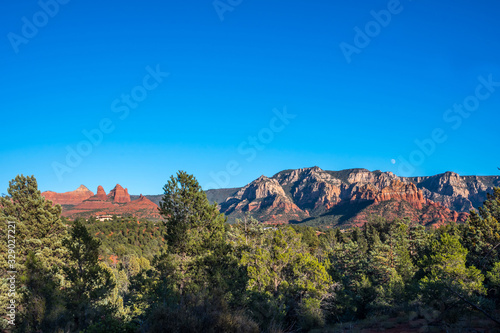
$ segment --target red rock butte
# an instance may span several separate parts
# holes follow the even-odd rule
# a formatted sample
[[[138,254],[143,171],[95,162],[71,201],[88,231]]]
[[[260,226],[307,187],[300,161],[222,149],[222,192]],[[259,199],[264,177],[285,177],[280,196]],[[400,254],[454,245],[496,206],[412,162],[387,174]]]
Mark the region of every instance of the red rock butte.
[[[106,193],[101,185],[99,185],[97,191],[96,198],[103,201],[107,200],[107,196]]]
[[[449,221],[462,222],[467,219],[469,210],[480,207],[494,187],[500,187],[500,176],[463,176],[450,172],[432,176],[418,177],[400,177],[391,172],[371,171],[364,169],[349,169],[337,171],[323,170],[317,167],[281,171],[271,177],[262,176],[241,188],[213,190],[206,191],[211,201],[219,203],[219,210],[228,217],[228,221],[233,222],[249,214],[261,222],[274,224],[295,223],[304,223],[308,225],[332,227],[337,226],[360,226],[376,217],[381,217],[391,221],[395,219],[407,218],[414,222],[428,226],[437,226]],[[65,193],[43,192],[44,197],[63,206],[63,215],[71,218],[113,214],[159,219],[158,206],[159,196],[131,196],[138,199],[132,201],[127,189],[118,184],[108,193],[99,185],[96,196],[83,185],[74,191]]]
[[[127,189],[117,184],[107,195],[103,187],[99,184],[96,196],[84,186],[80,186],[77,190],[64,193],[59,193],[48,191],[41,193],[45,198],[52,201],[53,204],[61,204],[63,209],[62,215],[70,218],[83,217],[87,218],[93,216],[113,214],[120,215],[130,215],[139,218],[148,218],[159,219],[158,206],[146,197],[141,195],[137,200],[132,201]]]
[[[93,192],[83,185],[79,185],[81,186],[74,191],[62,193],[58,193],[51,191],[46,191],[41,194],[47,199],[51,201],[55,204],[66,205],[74,205],[78,204],[87,199],[95,195]]]
[[[220,211],[226,214],[229,220],[243,217],[248,213],[261,222],[276,224],[310,222],[314,225],[354,225],[361,226],[375,216],[383,217],[390,221],[397,218],[408,217],[413,221],[426,225],[439,225],[448,221],[463,222],[468,218],[467,209],[473,205],[467,198],[485,197],[488,187],[500,182],[500,177],[481,178],[461,177],[452,173],[429,177],[411,178],[399,177],[390,172],[372,171],[364,169],[351,169],[336,171],[325,171],[318,167],[291,170],[284,170],[271,177],[262,176],[242,188],[237,189],[219,204]],[[471,195],[462,188],[483,188],[482,192],[477,191]]]
[[[126,188],[124,189],[121,185],[117,184],[109,193],[107,197],[116,203],[126,203],[131,201],[130,196],[127,189]]]

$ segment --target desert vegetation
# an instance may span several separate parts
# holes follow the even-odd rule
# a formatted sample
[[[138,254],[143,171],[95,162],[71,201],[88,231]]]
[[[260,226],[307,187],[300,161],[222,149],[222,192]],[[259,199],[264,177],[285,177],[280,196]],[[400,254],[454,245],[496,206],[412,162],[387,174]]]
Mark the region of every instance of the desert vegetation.
[[[341,230],[297,225],[272,226],[263,224],[247,215],[230,225],[215,203],[210,204],[204,191],[193,176],[181,171],[167,181],[159,208],[163,220],[158,222],[130,217],[115,217],[110,221],[78,218],[72,221],[61,217],[61,208],[42,197],[34,177],[18,176],[10,182],[8,194],[1,198],[0,224],[1,306],[4,311],[9,304],[9,271],[15,271],[16,332],[327,332],[401,328],[407,331],[462,330],[478,327],[500,331],[500,188],[496,188],[478,211],[471,211],[466,223],[447,223],[438,227],[428,228],[404,218],[392,220],[374,217],[365,226]],[[10,260],[7,242],[9,226],[14,224],[16,233],[15,264]],[[7,328],[9,317],[2,314],[1,329]]]

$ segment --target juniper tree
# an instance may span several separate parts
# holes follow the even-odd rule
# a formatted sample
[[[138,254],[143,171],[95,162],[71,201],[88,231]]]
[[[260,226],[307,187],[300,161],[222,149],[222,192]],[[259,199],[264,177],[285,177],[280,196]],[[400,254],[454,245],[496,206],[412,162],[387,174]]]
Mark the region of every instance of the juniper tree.
[[[164,219],[166,235],[165,239],[168,245],[168,252],[184,256],[194,256],[206,253],[208,251],[213,251],[225,243],[225,216],[218,211],[216,204],[211,205],[201,187],[193,176],[183,171],[179,171],[175,177],[173,175],[164,188],[164,194],[159,204],[159,210]]]
[[[482,207],[480,207],[478,212],[472,211],[466,223],[462,229],[462,237],[464,245],[469,250],[468,259],[469,263],[475,265],[483,271],[483,273],[491,269],[495,262],[500,262],[500,188],[495,188],[493,194],[488,194],[487,198]]]
[[[70,286],[65,291],[67,306],[75,330],[82,330],[97,320],[98,316],[106,312],[106,308],[103,302],[112,291],[115,285],[112,273],[106,268],[104,264],[99,262],[99,247],[101,242],[90,235],[86,227],[78,220],[74,225],[69,236],[62,241],[69,253],[69,262],[64,268],[65,276]]]
[[[309,315],[315,313],[317,317],[315,321],[322,322],[321,302],[328,297],[331,284],[331,279],[323,265],[310,253],[307,245],[302,242],[301,235],[296,233],[292,227],[268,231],[261,236],[263,240],[261,245],[255,242],[243,252],[240,263],[247,268],[249,277],[248,286],[252,301],[251,307],[260,321],[268,325],[272,322],[279,322],[287,315],[293,320],[295,315],[300,312]]]
[[[420,281],[420,285],[423,297],[427,304],[433,305],[447,315],[451,319],[456,320],[458,315],[466,309],[472,307],[478,309],[479,296],[487,293],[483,284],[484,277],[476,267],[466,265],[467,250],[460,243],[458,237],[444,233],[436,237],[431,243],[429,255],[424,256],[421,266],[424,267],[425,276]]]
[[[5,292],[7,271],[16,271],[17,286],[16,301],[18,305],[18,320],[24,321],[21,326],[28,331],[47,326],[53,313],[60,310],[58,303],[54,301],[51,295],[56,294],[58,286],[65,281],[60,269],[63,265],[67,252],[62,246],[62,241],[66,234],[66,229],[60,218],[61,208],[58,204],[54,206],[42,196],[34,176],[27,176],[19,175],[9,182],[8,195],[0,197],[0,237],[6,241],[10,232],[15,232],[15,238],[11,237],[11,241],[15,246],[10,253],[7,249],[7,241],[0,243],[0,273],[1,289]],[[4,309],[7,293],[2,292],[0,296],[0,304]],[[9,264],[8,260],[13,258],[15,255],[15,267]],[[40,306],[35,306],[34,300]]]

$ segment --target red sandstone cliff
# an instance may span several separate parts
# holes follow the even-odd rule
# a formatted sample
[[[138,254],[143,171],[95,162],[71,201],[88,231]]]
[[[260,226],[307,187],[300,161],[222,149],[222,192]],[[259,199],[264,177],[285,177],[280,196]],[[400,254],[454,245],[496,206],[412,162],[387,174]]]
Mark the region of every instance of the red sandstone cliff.
[[[389,220],[406,217],[416,222],[426,225],[439,225],[449,221],[461,222],[466,220],[470,208],[477,208],[486,198],[486,193],[496,186],[500,186],[500,176],[461,176],[450,172],[435,176],[406,178],[397,176],[390,172],[370,171],[363,169],[352,169],[337,171],[326,171],[316,167],[291,170],[285,170],[271,177],[262,176],[242,188],[231,190],[212,190],[211,196],[219,203],[220,211],[226,214],[231,222],[248,214],[263,222],[278,223],[304,222],[315,225],[362,225],[373,217],[380,216]],[[129,214],[159,218],[156,204],[142,196],[132,202],[127,190],[117,184],[107,195],[100,185],[95,196],[83,186],[76,191],[61,194],[50,192],[43,193],[47,198],[63,205],[63,215],[72,217],[79,216],[86,217],[98,214]],[[157,200],[159,196],[151,197]]]
[[[130,196],[127,189],[124,189],[121,185],[117,184],[109,193],[107,197],[113,201],[117,203],[126,203],[131,201]]]
[[[391,220],[397,218],[408,217],[414,221],[428,225],[435,225],[451,221],[459,222],[467,219],[468,213],[460,213],[426,198],[422,189],[419,189],[415,183],[399,177],[390,172],[370,171],[363,169],[356,169],[337,171],[325,171],[317,167],[283,171],[270,178],[263,176],[239,190],[220,204],[220,209],[231,219],[238,218],[247,212],[263,222],[274,223],[288,223],[292,221],[335,225],[347,223],[361,226],[374,216],[380,216]]]
[[[41,193],[46,199],[51,201],[55,204],[66,205],[74,205],[80,203],[84,200],[88,199],[94,195],[88,188],[81,184],[80,187],[74,191],[67,192],[63,193],[58,193],[50,191],[46,191]]]
[[[150,200],[141,195],[137,200],[131,201],[128,191],[118,184],[107,195],[102,186],[99,186],[95,195],[82,185],[77,191],[59,194],[54,192],[46,192],[42,193],[47,199],[51,198],[55,204],[64,204],[62,215],[71,218],[82,217],[86,218],[93,216],[112,214],[121,215],[131,215],[140,218],[150,218],[159,219],[158,206]],[[80,195],[74,195],[75,192],[79,193]],[[88,194],[81,195],[83,192]]]
[[[398,180],[393,180],[390,185],[384,188],[377,194],[375,199],[375,203],[392,200],[401,201],[403,200],[407,202],[416,209],[422,209],[427,202],[423,196],[422,191],[418,190],[414,184],[410,183],[404,183]]]

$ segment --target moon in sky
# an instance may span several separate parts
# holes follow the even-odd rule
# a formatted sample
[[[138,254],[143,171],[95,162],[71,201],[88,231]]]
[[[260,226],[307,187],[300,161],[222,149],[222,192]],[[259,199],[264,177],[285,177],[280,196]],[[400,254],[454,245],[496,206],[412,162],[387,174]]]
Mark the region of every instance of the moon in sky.
[[[396,160],[395,159],[391,159],[391,163],[394,164],[396,164]]]

